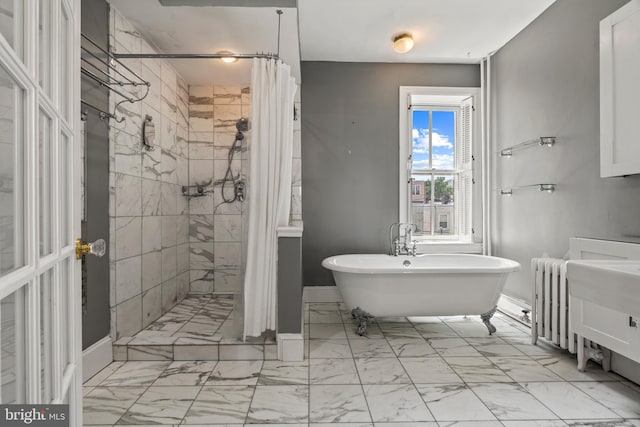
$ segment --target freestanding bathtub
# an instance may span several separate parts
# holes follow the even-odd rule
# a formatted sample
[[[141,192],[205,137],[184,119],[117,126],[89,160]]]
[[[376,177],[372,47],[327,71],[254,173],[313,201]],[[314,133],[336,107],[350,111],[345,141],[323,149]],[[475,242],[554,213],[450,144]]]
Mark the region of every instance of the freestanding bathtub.
[[[399,316],[480,315],[491,335],[497,329],[489,322],[496,310],[497,302],[504,287],[508,274],[520,270],[520,264],[512,260],[496,257],[465,254],[426,254],[414,256],[393,256],[381,254],[354,254],[335,256],[323,259],[322,266],[332,271],[336,283],[346,304],[353,309],[352,316],[360,321],[358,333],[363,335],[368,322],[374,317]]]

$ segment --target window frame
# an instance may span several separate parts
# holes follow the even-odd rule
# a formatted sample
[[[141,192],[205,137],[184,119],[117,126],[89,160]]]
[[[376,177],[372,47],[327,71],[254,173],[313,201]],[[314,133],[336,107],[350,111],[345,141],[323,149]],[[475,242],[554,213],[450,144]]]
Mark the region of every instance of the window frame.
[[[480,158],[480,152],[482,141],[480,104],[481,106],[481,89],[477,87],[432,87],[400,86],[399,111],[399,222],[411,222],[411,190],[410,186],[412,178],[411,160],[412,148],[412,108],[411,97],[418,95],[437,97],[441,96],[472,97],[474,108],[473,112],[472,141],[472,148],[475,158]],[[428,235],[415,237],[418,243],[418,252],[451,252],[482,253],[482,219],[481,215],[482,203],[481,185],[474,185],[471,191],[473,208],[470,217],[473,232],[463,235],[457,234],[449,236]],[[436,176],[448,175],[461,176],[463,166],[455,163],[455,170],[428,170],[427,173]],[[451,102],[429,102],[423,104],[439,110],[446,110],[451,107]],[[474,170],[472,175],[477,182],[482,173],[480,162],[474,162]],[[456,118],[456,140],[460,132],[460,112]],[[455,147],[456,161],[458,160],[458,147]],[[456,195],[459,183],[454,181]],[[456,108],[460,111],[460,107],[456,104]],[[432,218],[432,223],[437,219]],[[458,225],[455,232],[458,233]]]

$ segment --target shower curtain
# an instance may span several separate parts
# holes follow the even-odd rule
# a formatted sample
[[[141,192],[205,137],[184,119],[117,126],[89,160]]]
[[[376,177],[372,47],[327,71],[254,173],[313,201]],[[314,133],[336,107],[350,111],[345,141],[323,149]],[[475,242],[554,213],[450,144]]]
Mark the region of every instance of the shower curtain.
[[[253,63],[251,88],[252,96],[252,136],[249,151],[250,162],[248,203],[249,207],[249,216],[247,258],[244,285],[244,326],[243,339],[260,336],[265,330],[276,330],[277,310],[277,227],[289,224],[291,190],[291,172],[293,141],[293,113],[296,85],[289,66],[280,61],[254,58]]]

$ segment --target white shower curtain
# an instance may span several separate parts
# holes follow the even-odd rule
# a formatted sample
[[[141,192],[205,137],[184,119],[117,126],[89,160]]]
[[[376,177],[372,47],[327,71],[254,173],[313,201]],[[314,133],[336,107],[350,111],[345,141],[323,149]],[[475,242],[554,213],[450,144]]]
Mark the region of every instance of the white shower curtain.
[[[250,160],[248,200],[249,206],[249,224],[247,258],[244,285],[244,327],[243,338],[260,336],[265,330],[276,330],[277,310],[277,226],[288,225],[290,210],[291,188],[291,171],[293,143],[293,113],[296,84],[290,73],[290,67],[280,61],[254,58],[253,64],[251,88],[252,96],[252,134],[249,156]]]

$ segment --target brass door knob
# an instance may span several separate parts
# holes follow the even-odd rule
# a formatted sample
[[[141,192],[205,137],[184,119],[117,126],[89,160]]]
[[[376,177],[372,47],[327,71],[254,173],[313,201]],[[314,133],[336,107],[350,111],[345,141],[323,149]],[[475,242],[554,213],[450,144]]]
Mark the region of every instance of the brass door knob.
[[[76,258],[81,259],[84,254],[90,254],[95,256],[100,257],[104,256],[106,252],[106,243],[104,239],[99,239],[92,243],[83,243],[81,239],[77,237],[76,242]]]

